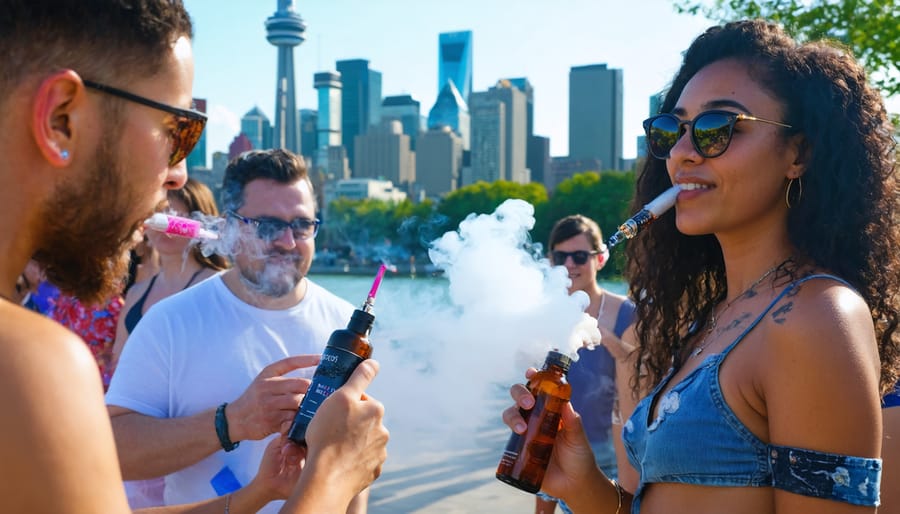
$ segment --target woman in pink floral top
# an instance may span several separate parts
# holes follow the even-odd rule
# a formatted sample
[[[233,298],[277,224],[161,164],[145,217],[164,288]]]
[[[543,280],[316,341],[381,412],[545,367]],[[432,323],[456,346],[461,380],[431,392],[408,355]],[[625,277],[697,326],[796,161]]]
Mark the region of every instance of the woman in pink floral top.
[[[50,317],[77,334],[86,342],[97,362],[105,391],[108,387],[112,372],[110,365],[112,357],[112,349],[115,338],[118,318],[124,302],[121,296],[115,295],[104,305],[87,306],[81,303],[76,297],[61,294],[54,299],[49,313]]]

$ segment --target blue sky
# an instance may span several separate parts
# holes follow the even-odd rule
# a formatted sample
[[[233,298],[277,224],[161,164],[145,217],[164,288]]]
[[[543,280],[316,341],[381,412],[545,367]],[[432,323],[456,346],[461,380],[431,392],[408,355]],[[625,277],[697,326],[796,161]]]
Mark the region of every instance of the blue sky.
[[[640,123],[648,114],[649,96],[669,81],[690,41],[711,23],[703,18],[677,14],[667,0],[294,0],[295,10],[307,24],[306,41],[294,50],[298,108],[317,108],[312,79],[314,72],[334,69],[337,59],[368,58],[371,67],[383,73],[383,95],[409,94],[419,101],[426,116],[437,95],[438,33],[461,30],[473,30],[473,91],[484,91],[501,78],[526,76],[535,88],[535,134],[551,137],[551,154],[555,156],[568,154],[568,73],[571,66],[601,63],[624,70],[624,157],[635,157],[637,136],[641,133]],[[207,98],[210,121],[207,130],[207,152],[224,150],[239,130],[239,118],[257,104],[271,119],[274,106],[277,49],[266,41],[264,23],[277,9],[277,0],[184,0],[195,24],[195,97]]]

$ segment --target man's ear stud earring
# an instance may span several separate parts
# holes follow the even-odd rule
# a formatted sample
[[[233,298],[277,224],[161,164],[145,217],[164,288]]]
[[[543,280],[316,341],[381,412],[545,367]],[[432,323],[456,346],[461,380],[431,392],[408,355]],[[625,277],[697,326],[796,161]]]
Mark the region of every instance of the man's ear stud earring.
[[[68,160],[70,156],[70,154],[68,150],[62,150],[60,153],[60,157],[64,160]]]

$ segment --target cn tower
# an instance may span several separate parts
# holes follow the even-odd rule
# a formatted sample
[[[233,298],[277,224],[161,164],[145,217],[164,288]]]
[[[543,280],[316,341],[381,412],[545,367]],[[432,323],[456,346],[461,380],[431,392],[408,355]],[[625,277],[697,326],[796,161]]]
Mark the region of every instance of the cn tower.
[[[278,0],[278,10],[265,21],[268,42],[278,48],[278,61],[276,90],[275,123],[272,143],[274,148],[284,148],[296,153],[300,153],[300,146],[296,105],[293,48],[303,42],[306,26],[299,15],[294,12],[294,0]]]

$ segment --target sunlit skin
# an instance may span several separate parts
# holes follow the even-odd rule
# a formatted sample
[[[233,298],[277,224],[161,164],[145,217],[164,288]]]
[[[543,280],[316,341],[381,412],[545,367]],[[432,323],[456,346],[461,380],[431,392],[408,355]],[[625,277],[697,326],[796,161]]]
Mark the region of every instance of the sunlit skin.
[[[880,456],[881,414],[877,396],[880,369],[871,316],[864,301],[848,288],[826,279],[805,282],[796,295],[785,299],[749,333],[722,364],[719,380],[727,405],[754,436],[765,442],[864,457]],[[727,306],[768,269],[797,253],[787,238],[785,192],[787,180],[807,173],[797,137],[786,137],[778,127],[763,123],[738,122],[733,140],[724,154],[715,158],[702,158],[684,135],[675,144],[666,165],[673,183],[701,185],[700,189],[680,192],[675,208],[677,228],[688,235],[714,234],[721,245],[727,272]],[[713,487],[664,482],[647,485],[640,510],[646,514],[711,514],[723,511],[740,514],[803,512],[832,513],[873,512],[875,508],[862,508],[841,502],[812,498],[768,487]],[[685,121],[713,107],[781,121],[781,104],[747,73],[747,66],[732,60],[721,60],[702,68],[686,85],[673,112]],[[544,483],[545,492],[564,498],[576,513],[613,513],[616,503],[615,489],[605,484],[585,452],[583,432],[574,413],[567,412]],[[786,283],[767,280],[755,288],[754,294],[719,312],[718,328],[707,337],[705,356],[723,351],[748,324],[747,319],[761,313]],[[673,375],[658,397],[662,396],[701,364],[703,358],[691,358]],[[519,405],[528,406],[532,401],[524,388],[514,385],[510,392]],[[504,420],[512,427],[519,421],[516,407],[504,411]],[[855,377],[851,380],[796,379],[802,377]],[[621,512],[628,512],[632,497],[626,492]],[[820,271],[807,264],[800,272]],[[658,401],[651,416],[658,415]]]

